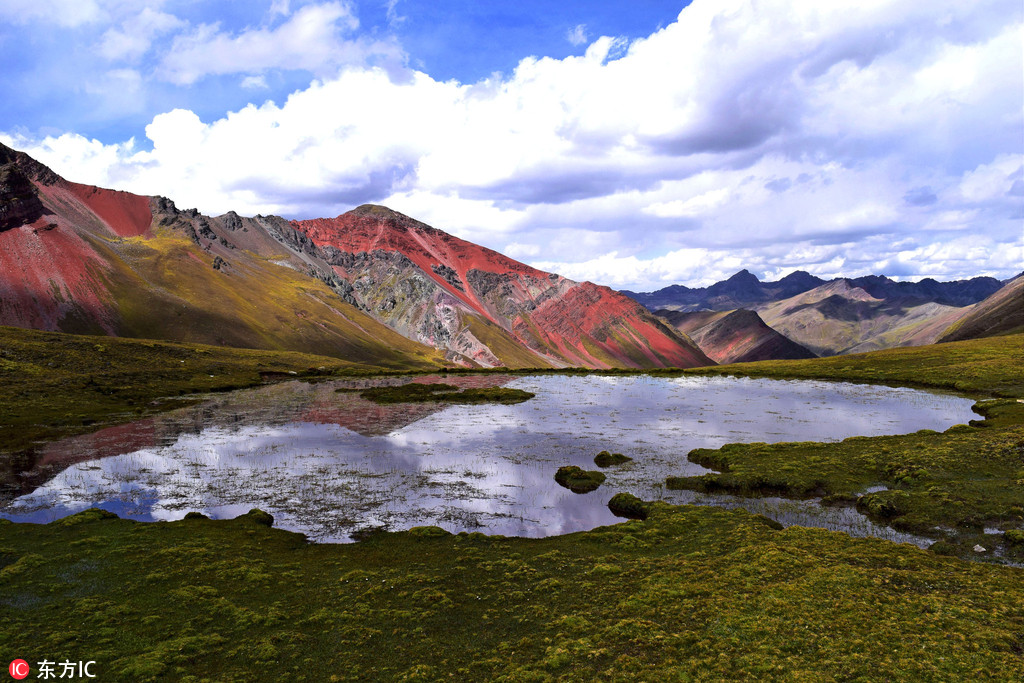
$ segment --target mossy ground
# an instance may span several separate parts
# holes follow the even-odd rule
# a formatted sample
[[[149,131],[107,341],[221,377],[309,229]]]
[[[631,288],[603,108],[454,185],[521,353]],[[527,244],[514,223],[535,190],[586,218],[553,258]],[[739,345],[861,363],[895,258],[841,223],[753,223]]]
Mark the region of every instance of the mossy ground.
[[[438,402],[443,403],[469,404],[488,403],[513,404],[520,403],[533,398],[535,394],[523,390],[501,387],[468,388],[462,389],[454,385],[442,383],[409,383],[397,386],[386,386],[369,388],[360,392],[361,397],[379,404]]]
[[[632,461],[632,458],[620,453],[613,453],[606,450],[600,452],[595,456],[594,461],[596,465],[602,468],[606,468],[626,463]]]
[[[1004,530],[1024,527],[1024,427],[984,426],[976,427],[957,426],[944,433],[926,431],[902,436],[856,437],[837,443],[732,444],[716,450],[698,449],[689,454],[689,460],[722,473],[667,479],[666,487],[741,495],[826,496],[825,503],[851,503],[870,517],[901,530],[938,538],[955,531],[969,549],[986,527]],[[1015,402],[995,405],[990,410],[1024,421],[1024,406]],[[869,486],[884,486],[887,490],[864,493]],[[982,545],[1000,542],[999,536],[990,536]]]
[[[747,512],[653,504],[648,518],[578,534],[534,540],[447,534],[435,529],[377,535],[353,545],[312,545],[297,535],[265,527],[248,514],[234,521],[188,520],[147,525],[87,513],[45,526],[0,524],[0,598],[5,616],[0,631],[4,650],[34,663],[45,658],[94,659],[102,681],[385,680],[497,680],[534,681],[774,679],[820,681],[1019,680],[1024,674],[1024,586],[1019,569],[970,563],[887,542],[804,528],[777,530]]]

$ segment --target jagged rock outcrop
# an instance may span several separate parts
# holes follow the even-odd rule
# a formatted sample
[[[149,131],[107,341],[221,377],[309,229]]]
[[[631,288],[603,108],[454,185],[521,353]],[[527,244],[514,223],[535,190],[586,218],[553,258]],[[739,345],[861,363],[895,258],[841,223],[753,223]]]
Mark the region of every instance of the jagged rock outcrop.
[[[34,222],[44,215],[46,211],[32,182],[16,164],[10,163],[0,167],[0,232]]]

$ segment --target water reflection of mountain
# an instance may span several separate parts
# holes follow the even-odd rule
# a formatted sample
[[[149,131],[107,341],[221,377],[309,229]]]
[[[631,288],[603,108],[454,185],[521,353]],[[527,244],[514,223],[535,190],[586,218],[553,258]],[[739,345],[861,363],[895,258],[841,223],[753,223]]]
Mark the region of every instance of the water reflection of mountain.
[[[450,404],[432,403],[379,405],[361,398],[357,391],[337,391],[337,389],[357,390],[382,385],[407,383],[409,378],[369,378],[323,382],[312,384],[295,381],[213,396],[200,404],[174,410],[130,423],[108,427],[93,432],[39,445],[31,449],[7,455],[0,477],[0,506],[31,492],[73,464],[115,456],[174,443],[180,436],[200,433],[210,427],[233,428],[258,425],[277,426],[295,422],[338,425],[364,436],[375,436],[387,434],[447,408]],[[464,388],[482,388],[502,386],[511,380],[511,376],[491,374],[478,376],[422,376],[411,380],[420,383],[443,382]]]

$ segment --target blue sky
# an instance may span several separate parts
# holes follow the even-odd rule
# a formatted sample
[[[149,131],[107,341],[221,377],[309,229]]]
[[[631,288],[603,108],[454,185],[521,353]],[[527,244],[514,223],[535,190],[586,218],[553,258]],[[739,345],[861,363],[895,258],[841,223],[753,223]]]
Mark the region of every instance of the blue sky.
[[[69,179],[169,198],[207,212],[276,213],[293,219],[336,215],[362,202],[381,203],[542,268],[620,288],[648,290],[674,283],[706,284],[744,268],[771,279],[801,268],[822,276],[880,273],[905,279],[1015,275],[1024,265],[1024,62],[1021,49],[1024,10],[1019,1],[815,0],[735,0],[493,3],[464,0],[288,0],[201,2],[190,0],[3,0],[0,14],[0,141],[33,154]]]

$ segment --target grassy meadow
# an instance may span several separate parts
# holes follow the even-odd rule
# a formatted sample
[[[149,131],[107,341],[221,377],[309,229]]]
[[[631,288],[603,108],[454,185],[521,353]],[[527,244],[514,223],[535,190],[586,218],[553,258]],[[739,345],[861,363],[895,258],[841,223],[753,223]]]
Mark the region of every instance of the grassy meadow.
[[[302,536],[273,528],[265,512],[215,522],[196,515],[171,523],[136,523],[94,509],[45,525],[0,523],[0,646],[9,659],[44,660],[92,660],[102,681],[356,681],[360,680],[649,681],[787,680],[800,681],[939,681],[1024,679],[1024,569],[947,555],[976,553],[947,539],[931,550],[815,529],[786,527],[741,510],[642,503],[622,496],[616,509],[636,519],[586,532],[540,539],[449,533],[434,527],[378,534],[349,545],[309,544]],[[936,526],[979,534],[1011,557],[1024,542],[1021,494],[1024,484],[1024,336],[1017,336],[825,359],[715,367],[697,372],[790,378],[811,377],[953,389],[978,396],[985,419],[938,433],[851,439],[839,443],[730,446],[689,456],[722,472],[689,484],[745,494],[829,495],[833,504],[850,504],[883,521],[921,531]],[[25,335],[0,329],[1,370],[0,423],[7,430],[81,430],[85,420],[125,419],[162,398],[256,383],[272,373],[332,374],[396,369],[362,368],[318,357],[147,342]],[[886,496],[862,495],[865,485],[886,484]],[[104,392],[86,383],[95,367]],[[67,357],[67,370],[49,364]]]

